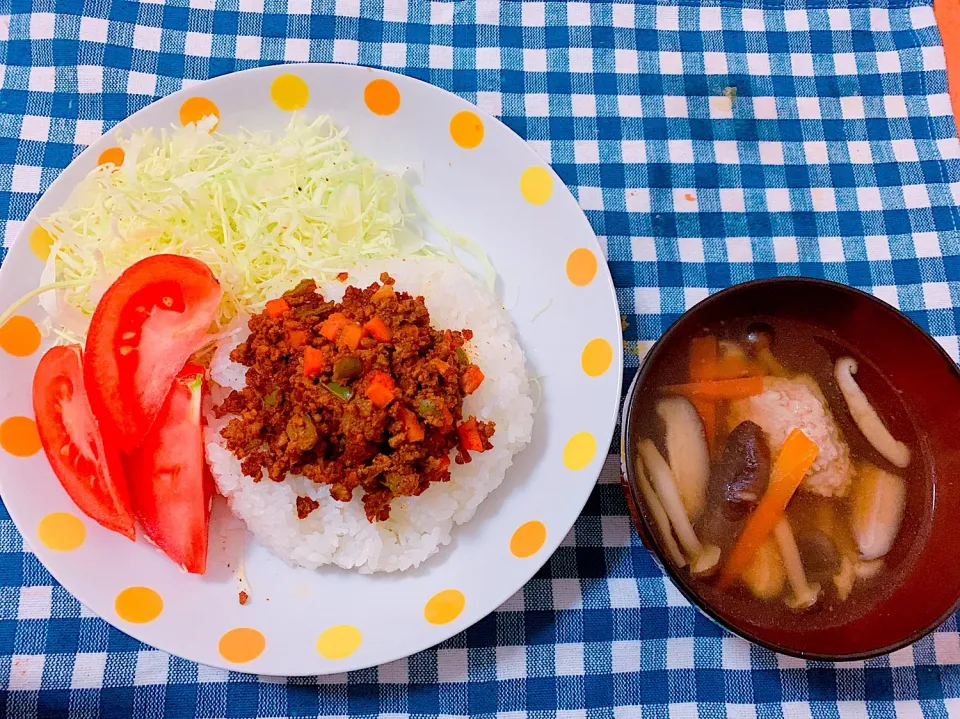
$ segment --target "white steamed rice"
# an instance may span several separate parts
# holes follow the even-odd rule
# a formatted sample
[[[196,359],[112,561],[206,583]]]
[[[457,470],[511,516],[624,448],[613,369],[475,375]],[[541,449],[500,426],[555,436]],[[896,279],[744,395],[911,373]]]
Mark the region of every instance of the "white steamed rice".
[[[491,451],[472,454],[474,461],[465,465],[451,464],[451,482],[433,484],[420,496],[394,499],[389,520],[372,524],[366,520],[359,489],[348,504],[331,500],[328,488],[292,474],[278,484],[266,478],[257,483],[242,473],[239,461],[227,450],[219,431],[229,418],[218,420],[209,411],[206,444],[208,462],[220,492],[226,497],[231,508],[262,544],[289,563],[309,568],[332,564],[364,573],[400,571],[417,566],[451,541],[452,528],[469,520],[485,497],[500,485],[515,456],[531,439],[534,408],[524,367],[524,355],[516,339],[512,322],[496,297],[477,284],[467,272],[445,261],[422,260],[393,260],[351,272],[347,284],[366,287],[385,271],[397,280],[397,289],[424,297],[434,328],[471,329],[475,335],[467,350],[485,374],[485,381],[464,403],[463,415],[497,423]],[[245,368],[229,360],[229,352],[248,334],[245,329],[222,342],[213,358],[210,375],[219,386],[243,388]],[[303,520],[297,519],[296,496],[305,494],[320,502],[320,507]],[[322,288],[327,299],[340,300],[346,285],[337,282]]]

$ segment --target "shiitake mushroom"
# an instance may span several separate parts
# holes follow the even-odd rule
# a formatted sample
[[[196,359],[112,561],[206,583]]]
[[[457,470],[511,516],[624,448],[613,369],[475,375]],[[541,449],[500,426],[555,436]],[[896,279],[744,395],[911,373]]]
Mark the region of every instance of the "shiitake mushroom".
[[[737,425],[728,437],[723,450],[715,478],[722,488],[724,503],[724,513],[731,518],[739,518],[744,516],[758,504],[767,487],[771,464],[770,451],[760,425],[748,420]]]

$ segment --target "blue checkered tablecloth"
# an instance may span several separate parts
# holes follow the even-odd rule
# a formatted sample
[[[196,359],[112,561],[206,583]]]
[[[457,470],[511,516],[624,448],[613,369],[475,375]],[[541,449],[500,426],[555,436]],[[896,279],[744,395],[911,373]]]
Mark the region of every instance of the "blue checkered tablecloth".
[[[867,288],[927,327],[956,359],[960,286],[957,192],[960,187],[960,147],[947,93],[944,56],[930,3],[925,0],[704,0],[700,2],[450,2],[263,0],[194,0],[168,5],[120,0],[0,0],[0,237],[9,245],[40,194],[81,149],[124,117],[180,87],[243,68],[278,62],[333,61],[387,67],[452,90],[498,116],[550,161],[578,198],[606,250],[626,325],[628,382],[648,346],[683,310],[714,290],[751,278],[782,274],[817,275]],[[95,617],[53,580],[25,545],[5,511],[0,508],[0,690],[4,717],[163,716],[242,717],[341,715],[640,717],[839,717],[960,714],[960,642],[956,618],[918,644],[888,657],[841,666],[778,657],[725,634],[690,607],[656,568],[630,527],[612,456],[583,515],[552,559],[530,583],[495,613],[439,647],[379,668],[315,680],[258,678],[199,666],[139,644]]]

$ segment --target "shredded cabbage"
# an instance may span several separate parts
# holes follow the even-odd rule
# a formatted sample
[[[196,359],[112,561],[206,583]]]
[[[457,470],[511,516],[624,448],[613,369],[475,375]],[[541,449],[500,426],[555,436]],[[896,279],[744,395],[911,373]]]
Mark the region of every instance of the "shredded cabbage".
[[[63,338],[82,339],[100,296],[125,268],[151,254],[170,253],[193,257],[207,263],[225,290],[213,332],[222,330],[236,316],[261,310],[267,300],[278,296],[306,277],[325,281],[357,263],[398,257],[435,256],[457,261],[455,246],[474,256],[491,288],[496,273],[478,245],[436,224],[425,212],[405,179],[403,169],[392,171],[355,152],[341,130],[326,115],[309,122],[297,114],[278,137],[263,132],[209,133],[213,117],[183,128],[141,131],[118,141],[126,154],[121,168],[108,165],[96,168],[76,187],[67,205],[40,222],[53,238],[50,257],[40,283],[58,288],[40,301],[51,316],[51,329]],[[426,241],[418,215],[447,239],[448,248],[435,247]]]

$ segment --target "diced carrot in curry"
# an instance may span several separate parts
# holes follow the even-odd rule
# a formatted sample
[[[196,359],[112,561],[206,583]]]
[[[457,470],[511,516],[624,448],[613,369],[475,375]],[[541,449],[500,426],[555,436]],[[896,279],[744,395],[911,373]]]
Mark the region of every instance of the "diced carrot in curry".
[[[307,332],[303,330],[290,330],[287,335],[287,339],[290,345],[294,347],[301,347],[307,342]]]
[[[313,347],[306,347],[304,351],[304,374],[308,377],[315,377],[323,371],[325,363],[322,351]]]
[[[357,323],[349,322],[344,325],[337,338],[337,342],[352,351],[357,349],[365,332],[364,328]]]
[[[457,428],[458,435],[462,446],[464,450],[482,452],[484,448],[477,421],[474,417],[473,416],[461,423]]]
[[[267,301],[265,308],[268,315],[272,317],[278,317],[290,310],[290,307],[287,301],[283,297]]]
[[[390,404],[395,398],[395,382],[391,376],[383,372],[376,371],[371,373],[368,385],[364,393],[376,407],[384,408]]]
[[[319,331],[322,336],[331,341],[335,341],[340,332],[347,322],[347,318],[341,313],[335,313],[328,316],[321,325]]]
[[[442,427],[445,431],[452,427],[454,420],[452,413],[445,407],[444,407],[441,414],[443,422]]]
[[[404,425],[408,441],[413,442],[419,442],[423,440],[425,436],[425,432],[423,427],[418,420],[414,412],[405,407],[401,407],[399,414]]]
[[[470,395],[479,388],[484,379],[484,375],[478,366],[471,364],[463,373],[460,378],[460,384],[462,389],[466,395]]]
[[[390,329],[379,316],[375,316],[363,325],[364,328],[373,338],[382,343],[390,342],[392,339],[392,332]]]

